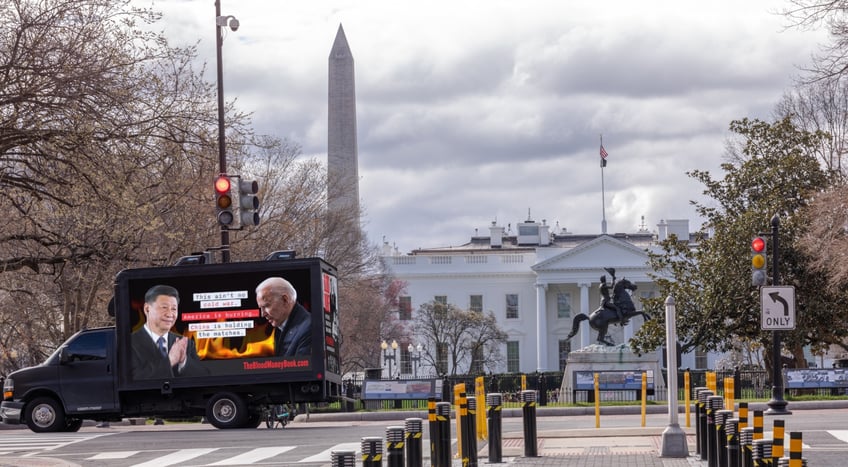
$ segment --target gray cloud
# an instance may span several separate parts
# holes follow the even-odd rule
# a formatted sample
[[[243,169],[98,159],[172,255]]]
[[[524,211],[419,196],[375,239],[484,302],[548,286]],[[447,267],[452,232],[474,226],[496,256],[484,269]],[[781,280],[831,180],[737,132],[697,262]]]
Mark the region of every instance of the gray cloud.
[[[611,157],[604,173],[605,209],[610,231],[635,231],[644,215],[649,229],[663,218],[691,218],[693,227],[699,223],[689,201],[700,198],[702,188],[684,173],[695,168],[718,171],[732,118],[766,118],[825,32],[783,31],[784,21],[768,10],[777,6],[771,1],[689,3],[654,1],[567,2],[544,0],[517,3],[502,0],[449,2],[439,0],[414,6],[388,1],[283,2],[256,0],[224,3],[225,14],[237,15],[243,27],[225,38],[225,91],[243,110],[252,111],[257,130],[297,140],[307,156],[326,157],[327,59],[338,25],[342,23],[355,58],[361,193],[370,240],[396,242],[401,249],[465,243],[475,231],[484,236],[493,219],[505,226],[533,217],[578,233],[600,232],[602,199],[598,150],[600,134]],[[200,1],[166,1],[156,5],[166,11],[165,30],[174,42],[200,42],[201,58],[214,67],[213,7]]]

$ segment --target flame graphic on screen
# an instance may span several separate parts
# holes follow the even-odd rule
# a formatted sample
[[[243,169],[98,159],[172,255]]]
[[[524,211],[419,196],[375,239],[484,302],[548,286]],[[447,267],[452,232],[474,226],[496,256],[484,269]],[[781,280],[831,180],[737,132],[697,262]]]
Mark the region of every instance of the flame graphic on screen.
[[[203,339],[195,339],[198,357],[202,360],[227,359],[270,356],[274,356],[274,335],[272,331],[268,336],[267,326],[258,326],[246,330],[246,335],[240,338],[222,337]]]

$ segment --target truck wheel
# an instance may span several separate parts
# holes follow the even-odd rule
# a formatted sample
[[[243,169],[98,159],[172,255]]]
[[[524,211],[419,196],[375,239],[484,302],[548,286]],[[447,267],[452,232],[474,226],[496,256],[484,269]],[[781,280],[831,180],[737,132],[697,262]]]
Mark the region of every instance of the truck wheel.
[[[65,428],[61,431],[68,432],[75,432],[79,431],[83,423],[83,419],[66,419],[66,423]]]
[[[206,418],[213,426],[220,429],[237,428],[244,427],[248,420],[248,409],[246,404],[242,398],[235,394],[228,392],[222,392],[214,395],[208,400],[206,408]]]
[[[64,410],[60,403],[54,399],[49,397],[39,397],[30,402],[26,407],[26,421],[29,428],[34,432],[56,432],[64,430],[66,426]]]
[[[244,427],[245,428],[250,428],[255,429],[259,427],[263,420],[263,415],[261,411],[254,411],[249,413],[248,419]]]

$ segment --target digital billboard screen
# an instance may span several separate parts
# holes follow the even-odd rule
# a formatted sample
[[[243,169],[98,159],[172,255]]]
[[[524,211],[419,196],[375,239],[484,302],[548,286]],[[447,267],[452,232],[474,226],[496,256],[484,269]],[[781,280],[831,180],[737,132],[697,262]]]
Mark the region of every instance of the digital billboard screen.
[[[326,366],[338,366],[338,319],[336,278],[317,259],[254,263],[235,263],[226,265],[190,266],[124,271],[118,277],[116,317],[118,322],[119,350],[124,353],[125,370],[123,374],[126,381],[142,384],[156,381],[241,375],[288,374],[307,379]]]

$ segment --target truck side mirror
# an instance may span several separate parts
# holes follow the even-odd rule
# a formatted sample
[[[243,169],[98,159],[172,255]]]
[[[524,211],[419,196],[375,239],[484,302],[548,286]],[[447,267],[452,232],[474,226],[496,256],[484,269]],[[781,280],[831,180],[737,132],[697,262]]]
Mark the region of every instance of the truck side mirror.
[[[73,358],[68,349],[68,348],[63,346],[60,351],[60,364],[64,365],[69,363],[72,359]]]

